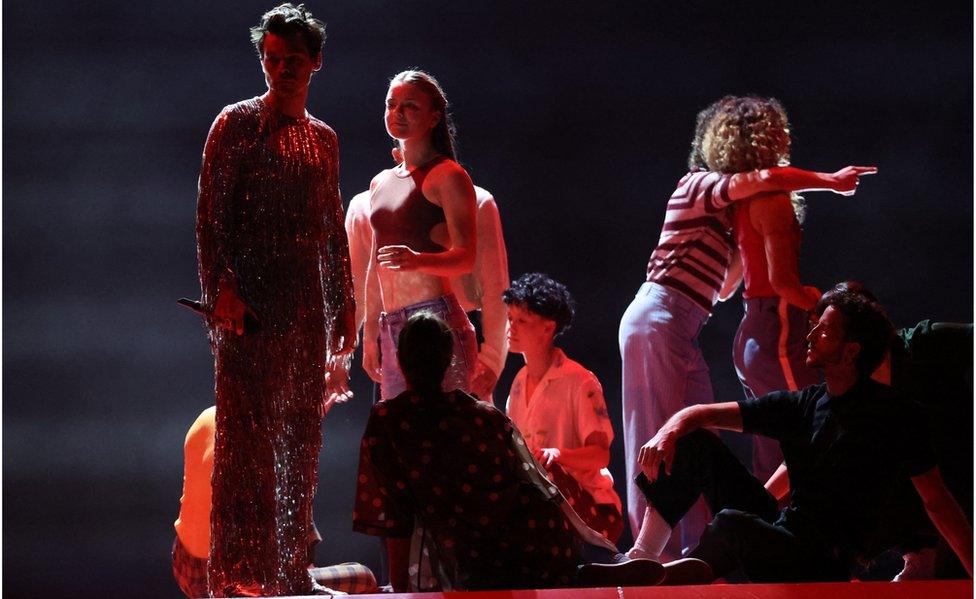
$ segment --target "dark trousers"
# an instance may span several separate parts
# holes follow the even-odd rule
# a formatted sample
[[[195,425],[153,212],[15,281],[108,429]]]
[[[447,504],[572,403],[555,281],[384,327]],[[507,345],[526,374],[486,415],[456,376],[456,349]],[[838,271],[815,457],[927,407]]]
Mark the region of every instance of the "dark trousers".
[[[717,578],[740,571],[752,582],[849,581],[848,568],[813,531],[790,531],[778,517],[776,501],[712,432],[700,430],[679,439],[670,476],[661,475],[655,483],[650,483],[642,472],[635,480],[648,501],[669,524],[675,525],[699,497],[703,496],[714,516],[690,556],[708,562]]]

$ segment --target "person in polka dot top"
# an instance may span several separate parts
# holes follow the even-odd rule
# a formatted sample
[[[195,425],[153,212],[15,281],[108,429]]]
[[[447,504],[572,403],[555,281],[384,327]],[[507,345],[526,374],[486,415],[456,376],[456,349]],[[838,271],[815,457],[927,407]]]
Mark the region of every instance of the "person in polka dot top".
[[[626,560],[612,543],[583,523],[532,456],[514,424],[497,409],[460,391],[442,392],[439,386],[450,361],[453,340],[447,325],[436,316],[422,312],[412,316],[398,339],[398,359],[409,390],[373,407],[362,440],[353,527],[357,532],[386,538],[391,583],[395,591],[464,590],[641,585],[655,585],[664,576],[661,565],[649,560]]]

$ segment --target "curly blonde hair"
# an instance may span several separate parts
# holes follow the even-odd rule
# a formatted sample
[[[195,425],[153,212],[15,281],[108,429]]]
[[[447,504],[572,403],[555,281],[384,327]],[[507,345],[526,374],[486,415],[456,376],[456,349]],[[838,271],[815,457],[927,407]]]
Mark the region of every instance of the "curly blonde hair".
[[[755,96],[729,96],[722,98],[699,113],[689,163],[691,168],[703,168],[720,173],[735,173],[789,165],[791,136],[787,114],[781,103],[774,98],[763,98]],[[797,218],[802,221],[804,206],[801,196],[792,193],[791,198]]]

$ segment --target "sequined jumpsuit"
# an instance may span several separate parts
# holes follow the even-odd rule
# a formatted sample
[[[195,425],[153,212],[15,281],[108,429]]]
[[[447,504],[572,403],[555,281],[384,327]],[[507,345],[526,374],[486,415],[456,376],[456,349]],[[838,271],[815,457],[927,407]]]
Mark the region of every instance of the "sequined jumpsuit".
[[[212,596],[307,594],[310,590],[308,543],[321,438],[319,408],[325,392],[324,373],[331,336],[344,333],[342,322],[354,308],[347,246],[338,183],[338,141],[332,129],[316,118],[287,118],[257,98],[226,107],[213,123],[205,148],[199,184],[197,227],[199,270],[204,305],[213,308],[221,278],[236,281],[240,297],[258,315],[260,331],[240,336],[222,329],[209,330],[215,359],[216,431],[209,583]]]

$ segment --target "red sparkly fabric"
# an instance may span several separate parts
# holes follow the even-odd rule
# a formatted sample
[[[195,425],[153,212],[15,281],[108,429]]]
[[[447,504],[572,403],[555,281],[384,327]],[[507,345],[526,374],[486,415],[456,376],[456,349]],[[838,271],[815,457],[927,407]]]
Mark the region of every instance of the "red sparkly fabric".
[[[511,421],[495,408],[458,391],[425,396],[409,391],[374,406],[362,440],[353,529],[366,534],[394,537],[411,537],[410,590],[470,590],[566,587],[574,578],[581,541],[561,510],[563,498],[540,470]]]
[[[213,596],[284,595],[307,594],[311,589],[307,549],[321,438],[319,408],[325,394],[324,375],[331,334],[342,334],[341,322],[354,307],[338,180],[337,136],[327,125],[311,117],[296,119],[279,114],[257,98],[226,107],[214,122],[207,141],[200,178],[197,225],[198,251],[203,304],[212,308],[220,278],[232,277],[244,302],[257,314],[261,330],[240,336],[219,328],[209,331],[215,354],[216,432],[209,584]]]

